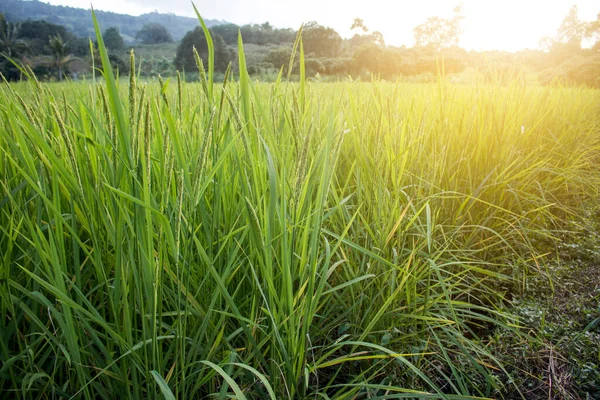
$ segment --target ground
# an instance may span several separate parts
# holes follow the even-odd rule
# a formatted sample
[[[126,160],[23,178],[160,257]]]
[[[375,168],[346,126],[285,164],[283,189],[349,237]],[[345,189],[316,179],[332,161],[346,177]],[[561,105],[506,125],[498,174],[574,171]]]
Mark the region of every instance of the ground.
[[[506,398],[547,399],[600,399],[600,206],[588,208],[584,221],[572,222],[568,228],[571,232],[565,235],[555,255],[556,259],[548,263],[546,272],[528,280],[525,294],[511,302],[512,311],[522,318],[522,325],[528,327],[530,339],[503,332],[495,332],[499,340],[495,343],[497,356],[506,363],[514,383],[507,394]]]

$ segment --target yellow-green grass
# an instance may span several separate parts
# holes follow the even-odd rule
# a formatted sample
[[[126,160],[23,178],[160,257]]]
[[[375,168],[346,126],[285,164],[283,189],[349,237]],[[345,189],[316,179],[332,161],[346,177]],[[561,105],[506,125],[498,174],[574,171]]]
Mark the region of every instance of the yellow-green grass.
[[[486,349],[487,333],[497,325],[523,335],[519,322],[503,311],[506,297],[523,290],[528,272],[544,274],[544,261],[566,219],[577,218],[581,202],[599,192],[600,92],[594,90],[491,85],[453,86],[442,79],[431,85],[376,83],[287,83],[263,84],[250,81],[240,52],[240,74],[228,74],[225,84],[213,84],[210,66],[201,83],[138,84],[135,79],[115,81],[107,68],[100,83],[45,84],[34,81],[0,86],[0,361],[0,394],[17,398],[336,398],[462,398],[498,396],[503,367]]]

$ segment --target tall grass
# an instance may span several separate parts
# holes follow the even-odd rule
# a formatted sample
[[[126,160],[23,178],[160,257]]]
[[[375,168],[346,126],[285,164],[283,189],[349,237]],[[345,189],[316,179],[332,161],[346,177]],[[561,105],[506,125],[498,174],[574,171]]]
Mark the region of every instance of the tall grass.
[[[552,249],[565,219],[576,218],[582,200],[599,192],[600,94],[594,90],[490,85],[457,88],[441,80],[435,85],[372,83],[316,84],[310,82],[259,84],[248,77],[240,36],[238,83],[228,71],[224,84],[214,84],[212,63],[206,73],[199,59],[200,84],[150,83],[114,79],[102,40],[98,34],[105,83],[43,84],[35,81],[0,86],[0,246],[3,256],[0,272],[0,393],[14,398],[337,398],[476,398],[497,396],[503,367],[487,351],[488,336],[495,325],[519,331],[519,322],[503,311],[503,301],[525,286],[528,272],[544,273],[544,254]],[[303,61],[301,39],[295,45]]]

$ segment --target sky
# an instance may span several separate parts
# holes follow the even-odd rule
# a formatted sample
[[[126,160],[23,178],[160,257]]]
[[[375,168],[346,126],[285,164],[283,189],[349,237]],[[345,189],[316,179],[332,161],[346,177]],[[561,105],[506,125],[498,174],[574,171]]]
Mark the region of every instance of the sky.
[[[578,4],[580,17],[584,20],[595,20],[600,10],[600,3],[596,0],[428,0],[303,0],[299,1],[279,0],[194,0],[203,18],[224,20],[238,24],[270,22],[273,26],[298,28],[303,22],[314,21],[333,28],[344,37],[352,36],[350,29],[354,18],[362,18],[366,26],[372,31],[381,31],[388,45],[403,46],[412,46],[414,42],[413,28],[432,16],[449,17],[456,5],[462,1],[464,18],[462,26],[464,30],[460,45],[468,50],[500,50],[515,51],[526,48],[538,48],[539,40],[545,36],[552,36],[573,4]],[[134,15],[155,11],[193,17],[194,13],[190,0],[92,0],[95,9]],[[90,0],[42,0],[50,4],[89,8]]]

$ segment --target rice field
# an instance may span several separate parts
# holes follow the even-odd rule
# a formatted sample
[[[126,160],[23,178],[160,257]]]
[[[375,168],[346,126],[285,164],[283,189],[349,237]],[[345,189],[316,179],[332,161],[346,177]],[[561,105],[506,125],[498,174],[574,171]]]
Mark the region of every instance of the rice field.
[[[526,328],[505,309],[506,300],[525,291],[530,274],[544,274],[546,260],[553,258],[566,221],[580,218],[582,203],[597,196],[600,185],[600,92],[593,89],[490,84],[452,85],[441,74],[436,85],[376,82],[312,83],[300,72],[300,82],[290,83],[284,75],[274,84],[255,83],[246,72],[242,45],[239,49],[239,73],[229,72],[223,83],[213,83],[212,60],[199,61],[200,83],[138,81],[135,77],[115,79],[100,39],[104,68],[93,81],[44,84],[32,77],[26,83],[0,84],[0,392],[3,398],[42,399],[193,399],[198,398],[285,399],[497,398],[504,388],[505,365],[493,356],[494,329],[500,327],[531,341]],[[302,44],[298,41],[296,56],[303,66]]]

